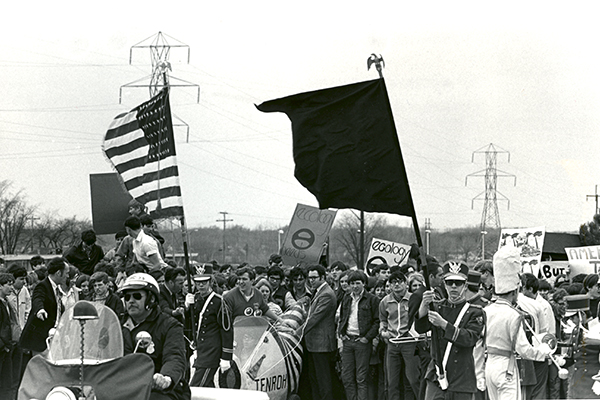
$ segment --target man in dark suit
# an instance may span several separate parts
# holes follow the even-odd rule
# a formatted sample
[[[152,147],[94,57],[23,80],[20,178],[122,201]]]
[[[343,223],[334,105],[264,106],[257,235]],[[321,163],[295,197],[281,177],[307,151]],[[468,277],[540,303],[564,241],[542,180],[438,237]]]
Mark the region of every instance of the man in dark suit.
[[[35,354],[45,351],[47,347],[46,340],[49,330],[56,325],[61,313],[64,312],[64,307],[60,298],[64,294],[60,286],[65,284],[68,275],[68,271],[65,260],[61,257],[54,257],[47,265],[48,276],[36,285],[32,295],[32,308],[22,333],[20,341],[21,346],[25,349],[29,349]]]
[[[168,268],[165,273],[165,283],[159,285],[160,290],[159,299],[159,303],[161,310],[170,316],[176,318],[179,322],[184,323],[184,308],[178,305],[177,296],[181,294],[183,286],[185,282],[186,274],[184,268]]]
[[[306,350],[306,364],[313,400],[333,400],[333,380],[338,378],[334,371],[335,353],[336,348],[335,319],[337,301],[335,293],[326,282],[326,271],[321,265],[311,265],[308,269],[308,280],[314,292],[304,333],[304,338]]]

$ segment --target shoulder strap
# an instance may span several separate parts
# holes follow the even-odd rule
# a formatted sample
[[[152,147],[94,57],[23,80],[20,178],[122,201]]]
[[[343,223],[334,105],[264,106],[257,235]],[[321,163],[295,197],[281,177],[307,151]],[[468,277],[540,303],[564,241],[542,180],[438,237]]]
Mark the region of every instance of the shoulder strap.
[[[447,362],[452,348],[453,344],[452,342],[448,341],[445,351],[442,363],[442,367],[445,376]],[[453,324],[458,330],[458,326],[459,326],[462,319],[470,306],[470,303],[466,302],[465,302],[454,324]]]
[[[198,325],[198,334],[200,331],[201,325],[203,317],[203,315],[206,311],[207,307],[211,300],[215,295],[215,293],[216,292],[212,291],[207,298],[200,313],[199,312]]]

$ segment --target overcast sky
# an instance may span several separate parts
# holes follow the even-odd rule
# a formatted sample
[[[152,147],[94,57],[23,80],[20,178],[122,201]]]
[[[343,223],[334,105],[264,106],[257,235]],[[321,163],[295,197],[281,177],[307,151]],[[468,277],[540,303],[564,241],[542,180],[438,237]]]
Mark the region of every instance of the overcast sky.
[[[374,52],[385,59],[385,77],[420,225],[428,217],[434,229],[480,225],[483,202],[471,200],[484,191],[484,179],[465,176],[485,169],[485,154],[473,152],[492,144],[509,153],[498,153],[498,169],[518,179],[498,178],[497,189],[511,201],[498,203],[501,224],[506,227],[546,226],[547,231],[575,231],[595,213],[594,199],[586,200],[599,183],[600,75],[598,7],[591,2],[572,3],[568,8],[553,8],[550,2],[503,2],[492,8],[485,2],[374,2],[308,1],[290,4],[282,1],[187,2],[97,2],[92,6],[58,0],[54,2],[12,2],[5,7],[0,48],[0,180],[9,179],[40,211],[91,219],[89,174],[112,172],[100,148],[110,120],[149,98],[147,89],[125,88],[119,105],[119,88],[151,74],[149,50],[133,49],[133,66],[129,61],[131,47],[162,31],[171,43],[190,45],[190,63],[184,48],[171,49],[172,76],[200,85],[200,103],[196,102],[196,88],[173,88],[170,102],[174,115],[190,125],[189,144],[181,126],[175,129],[181,182],[186,218],[190,227],[217,225],[223,210],[235,224],[275,229],[288,224],[297,202],[317,206],[316,200],[293,176],[291,126],[285,114],[262,114],[253,104],[296,93],[377,78],[376,70],[367,71],[367,57]],[[410,219],[397,217],[389,220],[408,226]]]

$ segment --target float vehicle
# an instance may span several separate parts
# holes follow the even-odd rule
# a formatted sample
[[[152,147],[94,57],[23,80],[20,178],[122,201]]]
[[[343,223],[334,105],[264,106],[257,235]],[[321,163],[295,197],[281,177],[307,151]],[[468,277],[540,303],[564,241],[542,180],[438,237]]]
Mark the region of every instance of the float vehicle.
[[[302,347],[300,343],[305,325],[307,314],[307,304],[300,303],[293,306],[280,316],[283,322],[273,325],[265,318],[258,316],[244,316],[236,318],[233,325],[234,335],[234,351],[231,368],[224,373],[220,371],[215,376],[215,382],[216,390],[231,389],[239,389],[258,392],[267,394],[270,400],[300,400],[297,391],[302,365]]]
[[[115,313],[106,306],[86,301],[79,301],[63,314],[56,329],[51,332],[48,342],[48,348],[44,353],[34,356],[27,365],[18,393],[18,400],[147,400],[150,396],[154,366],[152,359],[147,355],[153,352],[152,337],[146,332],[139,332],[135,339],[135,350],[133,354],[124,355],[123,337],[120,323]],[[223,400],[243,397],[247,400],[268,400],[268,394],[254,391],[218,389],[192,388],[192,400]]]

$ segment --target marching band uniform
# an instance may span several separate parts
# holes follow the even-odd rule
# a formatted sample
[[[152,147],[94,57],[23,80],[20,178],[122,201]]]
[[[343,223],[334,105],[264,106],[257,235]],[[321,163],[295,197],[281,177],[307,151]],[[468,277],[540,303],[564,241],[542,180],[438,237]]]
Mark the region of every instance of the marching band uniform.
[[[490,399],[521,400],[522,396],[515,352],[525,359],[543,361],[550,352],[550,348],[545,343],[534,348],[527,340],[522,323],[522,314],[516,310],[509,300],[499,295],[505,295],[517,290],[520,282],[519,275],[521,268],[519,250],[515,248],[503,247],[494,255],[493,263],[496,293],[500,296],[495,302],[484,308],[486,316],[486,343],[488,356],[485,369],[486,385]]]
[[[484,326],[484,315],[481,307],[468,303],[465,296],[468,267],[463,263],[446,262],[443,268],[445,281],[463,281],[463,299],[452,303],[449,298],[442,300],[438,306],[438,313],[447,323],[444,329],[435,326],[430,322],[428,314],[422,315],[415,321],[415,328],[417,332],[424,333],[432,329],[438,329],[440,357],[442,357],[443,373],[447,378],[447,389],[438,385],[434,360],[430,362],[426,376],[427,382],[426,399],[472,399],[477,390],[477,386],[473,353],[473,349],[480,337]]]
[[[197,352],[194,364],[195,372],[191,381],[191,386],[208,387],[214,387],[214,383],[213,379],[216,372],[220,365],[220,360],[224,360],[231,361],[233,356],[233,329],[231,325],[231,319],[229,311],[221,296],[212,290],[204,297],[197,294],[193,306],[194,311],[198,317],[197,340]],[[194,277],[194,281],[210,281],[210,275],[201,275]]]

